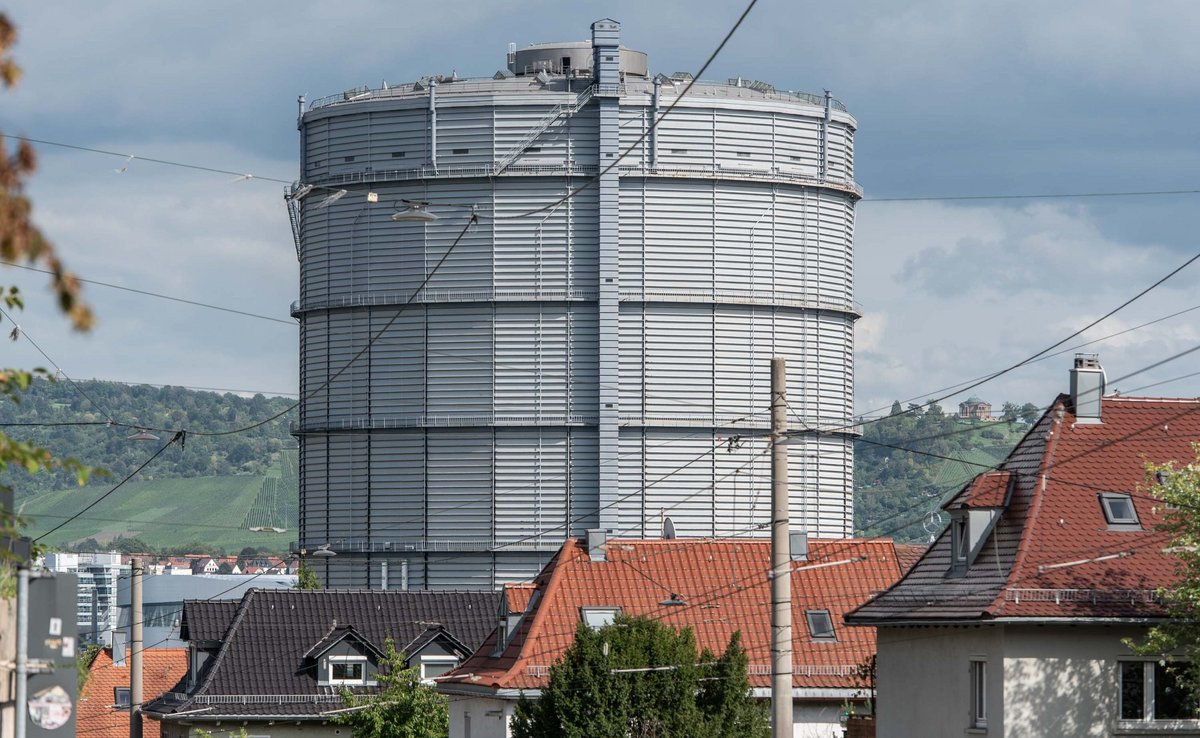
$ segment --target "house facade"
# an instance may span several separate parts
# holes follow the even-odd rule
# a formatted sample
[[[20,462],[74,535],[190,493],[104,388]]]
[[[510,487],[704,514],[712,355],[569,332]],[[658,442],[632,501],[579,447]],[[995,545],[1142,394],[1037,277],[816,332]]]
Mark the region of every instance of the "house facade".
[[[375,678],[389,638],[406,654],[409,667],[417,667],[428,681],[454,668],[482,643],[494,624],[499,594],[488,592],[415,592],[372,590],[251,590],[238,601],[204,600],[185,602],[180,637],[189,643],[188,671],[172,691],[146,706],[147,715],[162,722],[162,738],[190,738],[202,730],[216,735],[226,728],[274,738],[349,735],[349,729],[332,722],[345,706],[339,691],[371,693],[379,686]]]
[[[900,582],[847,616],[847,623],[876,628],[878,649],[878,736],[1200,735],[1200,723],[1169,668],[1154,659],[1135,655],[1123,641],[1144,639],[1149,627],[1166,616],[1159,589],[1174,583],[1176,562],[1156,526],[1162,519],[1161,505],[1151,493],[1157,480],[1146,472],[1147,465],[1194,460],[1191,444],[1200,438],[1200,400],[1104,396],[1103,371],[1095,357],[1079,356],[1071,376],[1071,394],[1061,395],[999,467],[979,476],[944,505],[951,524]]]
[[[537,697],[547,681],[551,667],[571,644],[579,622],[602,628],[619,614],[654,617],[674,628],[691,627],[699,646],[720,654],[737,631],[749,658],[749,678],[756,697],[767,699],[770,693],[770,542],[761,540],[714,539],[606,540],[598,535],[589,541],[569,539],[531,584],[507,585],[496,621],[497,629],[478,651],[458,669],[439,680],[438,689],[450,698],[451,738],[509,738],[515,704],[520,696]],[[795,738],[841,738],[843,712],[849,707],[864,711],[866,691],[854,673],[876,651],[872,630],[843,627],[842,615],[897,580],[915,558],[914,547],[898,546],[885,539],[808,540],[806,555],[796,554],[792,571],[793,617],[793,709]]]

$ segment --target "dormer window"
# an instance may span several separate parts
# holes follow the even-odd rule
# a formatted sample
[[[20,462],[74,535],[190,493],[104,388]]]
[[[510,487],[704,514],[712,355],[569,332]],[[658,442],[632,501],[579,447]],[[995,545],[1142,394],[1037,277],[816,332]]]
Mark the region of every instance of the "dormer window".
[[[580,610],[582,621],[595,631],[614,623],[616,618],[621,612],[621,607],[581,607]]]
[[[1122,493],[1102,493],[1098,495],[1108,526],[1110,530],[1141,530],[1140,522],[1130,495]]]
[[[131,688],[127,687],[114,687],[114,701],[113,708],[118,709],[129,709],[131,705]]]
[[[335,685],[366,685],[367,658],[360,656],[329,655],[327,659],[327,675],[326,684]]]

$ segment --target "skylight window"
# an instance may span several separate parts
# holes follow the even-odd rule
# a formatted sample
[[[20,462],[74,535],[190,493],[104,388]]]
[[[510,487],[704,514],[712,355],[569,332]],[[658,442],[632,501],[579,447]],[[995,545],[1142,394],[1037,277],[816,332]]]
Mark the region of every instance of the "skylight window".
[[[588,625],[591,629],[596,630],[614,623],[617,616],[621,611],[621,607],[581,607],[580,611],[583,622]]]
[[[831,641],[836,640],[836,637],[830,612],[827,610],[807,610],[806,616],[811,637],[815,641]]]
[[[1119,529],[1140,530],[1140,522],[1130,495],[1121,493],[1100,493],[1099,498],[1107,522],[1110,528]]]

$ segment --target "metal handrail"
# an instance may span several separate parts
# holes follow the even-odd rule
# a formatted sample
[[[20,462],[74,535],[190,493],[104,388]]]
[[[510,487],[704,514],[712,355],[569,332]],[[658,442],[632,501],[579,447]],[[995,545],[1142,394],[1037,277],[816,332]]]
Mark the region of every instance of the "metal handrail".
[[[367,170],[330,175],[308,182],[318,187],[334,188],[346,185],[430,179],[485,178],[501,174],[533,176],[585,176],[598,174],[598,165],[567,161],[562,164],[510,164],[502,167],[498,164],[436,168],[425,166],[407,169]],[[635,163],[618,165],[617,170],[624,176],[647,176],[680,178],[725,179],[792,184],[838,190],[862,198],[864,194],[863,188],[851,180],[820,177],[788,171],[779,167],[760,169],[700,165],[688,166],[662,166],[652,167]]]
[[[557,105],[540,121],[528,131],[516,145],[495,164],[495,174],[500,174],[513,164],[532,142],[560,117],[564,115],[568,117],[572,116],[590,100],[597,89],[598,85],[593,84],[581,92],[574,101]]]

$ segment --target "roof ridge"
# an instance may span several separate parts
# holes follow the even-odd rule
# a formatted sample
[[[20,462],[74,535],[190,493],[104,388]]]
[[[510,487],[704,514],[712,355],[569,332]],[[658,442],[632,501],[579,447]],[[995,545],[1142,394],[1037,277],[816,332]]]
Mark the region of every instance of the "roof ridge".
[[[578,549],[579,543],[578,539],[568,538],[552,560],[554,567],[546,584],[543,594],[536,603],[532,602],[527,605],[527,612],[530,605],[536,606],[533,618],[510,667],[506,671],[502,677],[494,679],[498,683],[520,674],[514,674],[519,668],[524,669],[525,657],[523,653],[525,645],[531,642],[543,628],[547,616],[543,607],[561,587],[563,579],[562,568],[567,561],[563,554],[567,552],[568,546],[574,551]]]
[[[192,702],[190,697],[204,693],[215,679],[217,673],[221,667],[242,622],[256,593],[263,591],[275,591],[273,590],[260,590],[256,588],[249,588],[243,595],[238,610],[225,633],[219,651],[208,670],[203,683],[199,685],[189,698],[188,703]]]
[[[1042,457],[1038,465],[1034,483],[1033,499],[1025,512],[1016,554],[998,593],[984,611],[992,614],[1005,603],[1005,589],[1009,583],[1023,571],[1033,537],[1032,527],[1036,524],[1044,499],[1058,442],[1061,437],[1066,415],[1065,395],[1059,395],[1047,413],[1055,416],[1045,434]]]

